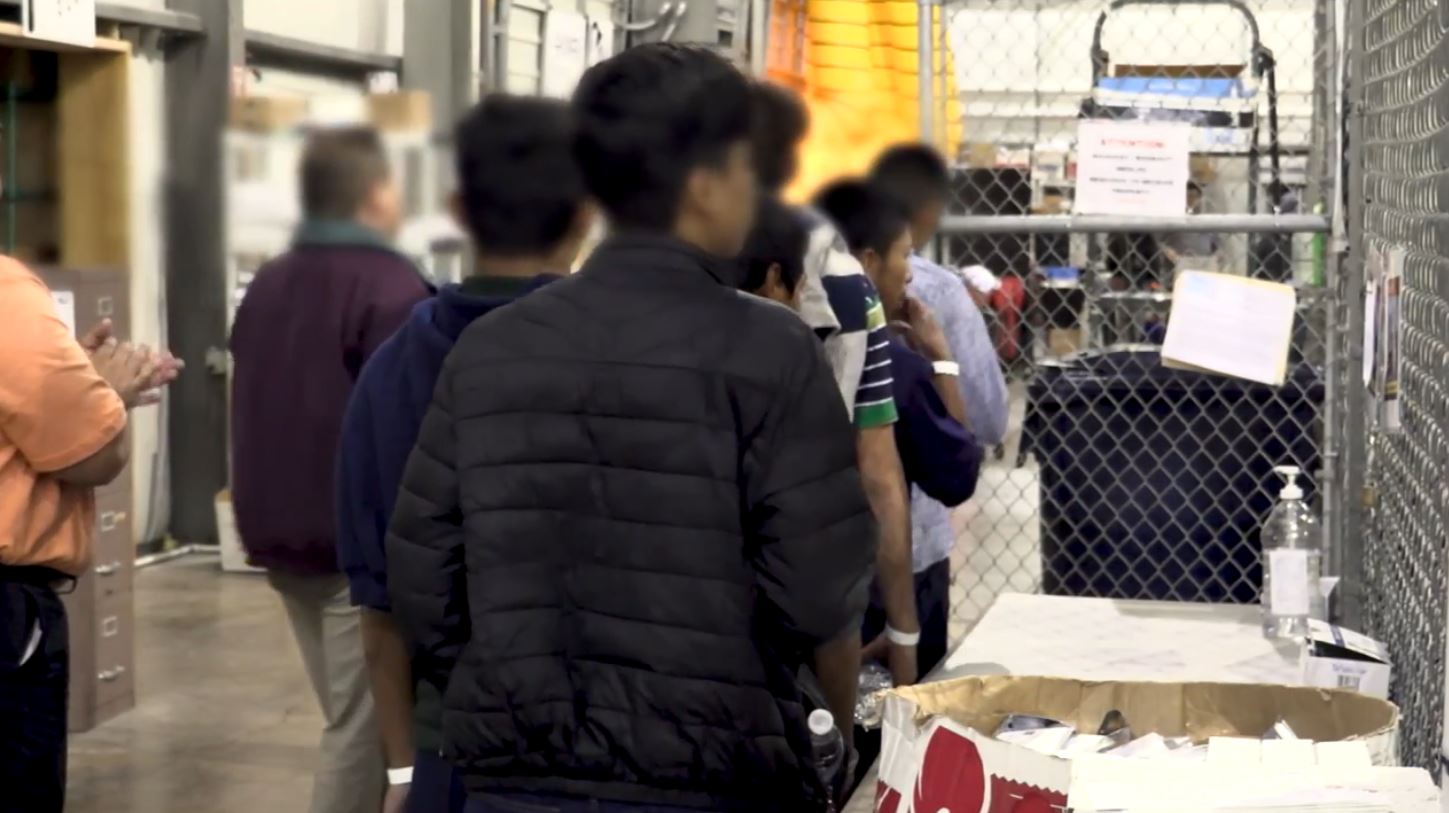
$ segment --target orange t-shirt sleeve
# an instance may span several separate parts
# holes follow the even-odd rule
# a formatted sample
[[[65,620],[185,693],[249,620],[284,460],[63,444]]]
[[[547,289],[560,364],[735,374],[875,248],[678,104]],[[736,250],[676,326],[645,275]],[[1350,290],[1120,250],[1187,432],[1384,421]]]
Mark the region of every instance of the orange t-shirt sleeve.
[[[29,271],[12,260],[0,258],[0,435],[16,448],[35,472],[53,472],[75,465],[99,451],[126,427],[126,409],[118,394],[99,376],[83,348],[56,312],[54,302],[47,288]]]

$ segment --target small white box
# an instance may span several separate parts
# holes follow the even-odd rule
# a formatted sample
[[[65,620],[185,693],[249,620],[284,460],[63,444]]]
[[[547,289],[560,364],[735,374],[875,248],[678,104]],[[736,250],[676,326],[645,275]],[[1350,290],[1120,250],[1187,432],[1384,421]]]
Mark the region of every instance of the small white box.
[[[1387,700],[1390,686],[1391,664],[1388,651],[1385,645],[1364,635],[1317,620],[1311,620],[1301,662],[1304,685],[1335,689],[1346,689]]]
[[[223,490],[216,495],[215,504],[222,570],[226,572],[247,573],[264,573],[263,569],[252,566],[247,562],[247,555],[241,543],[237,529],[229,490]]]

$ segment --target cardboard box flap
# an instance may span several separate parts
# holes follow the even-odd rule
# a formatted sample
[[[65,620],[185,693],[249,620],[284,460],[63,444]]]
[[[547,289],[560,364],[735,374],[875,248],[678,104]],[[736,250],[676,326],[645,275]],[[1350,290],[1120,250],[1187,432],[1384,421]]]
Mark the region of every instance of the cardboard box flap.
[[[1362,660],[1391,665],[1387,647],[1382,643],[1362,634],[1333,625],[1323,621],[1311,620],[1308,636],[1313,645],[1311,654],[1316,656],[1349,660]]]
[[[1321,742],[1373,736],[1396,728],[1399,710],[1390,702],[1346,691],[1286,686],[1219,683],[1095,682],[1059,678],[988,676],[967,678],[898,689],[892,693],[913,705],[914,724],[921,726],[933,716],[943,716],[980,732],[993,732],[1005,716],[1012,713],[1034,714],[1059,719],[1076,727],[1079,732],[1094,732],[1107,712],[1120,709],[1137,737],[1152,731],[1167,736],[1190,736],[1197,742],[1216,736],[1259,736],[1282,718],[1301,737]]]

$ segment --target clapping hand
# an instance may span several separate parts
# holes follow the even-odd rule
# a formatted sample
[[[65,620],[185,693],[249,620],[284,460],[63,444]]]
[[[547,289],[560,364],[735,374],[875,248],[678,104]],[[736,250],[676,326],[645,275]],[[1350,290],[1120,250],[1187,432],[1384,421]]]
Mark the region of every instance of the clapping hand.
[[[79,342],[90,356],[98,371],[121,395],[128,408],[151,405],[160,402],[162,388],[173,382],[184,368],[184,363],[166,350],[155,350],[148,346],[117,342],[114,336],[114,327],[111,319],[104,319],[79,338]]]

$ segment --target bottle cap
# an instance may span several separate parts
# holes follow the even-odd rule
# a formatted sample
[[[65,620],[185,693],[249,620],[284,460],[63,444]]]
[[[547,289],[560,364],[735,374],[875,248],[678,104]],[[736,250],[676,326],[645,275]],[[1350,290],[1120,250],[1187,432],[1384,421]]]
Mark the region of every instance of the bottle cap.
[[[808,718],[808,727],[813,736],[828,736],[835,728],[834,716],[829,710],[818,709],[811,712]]]

